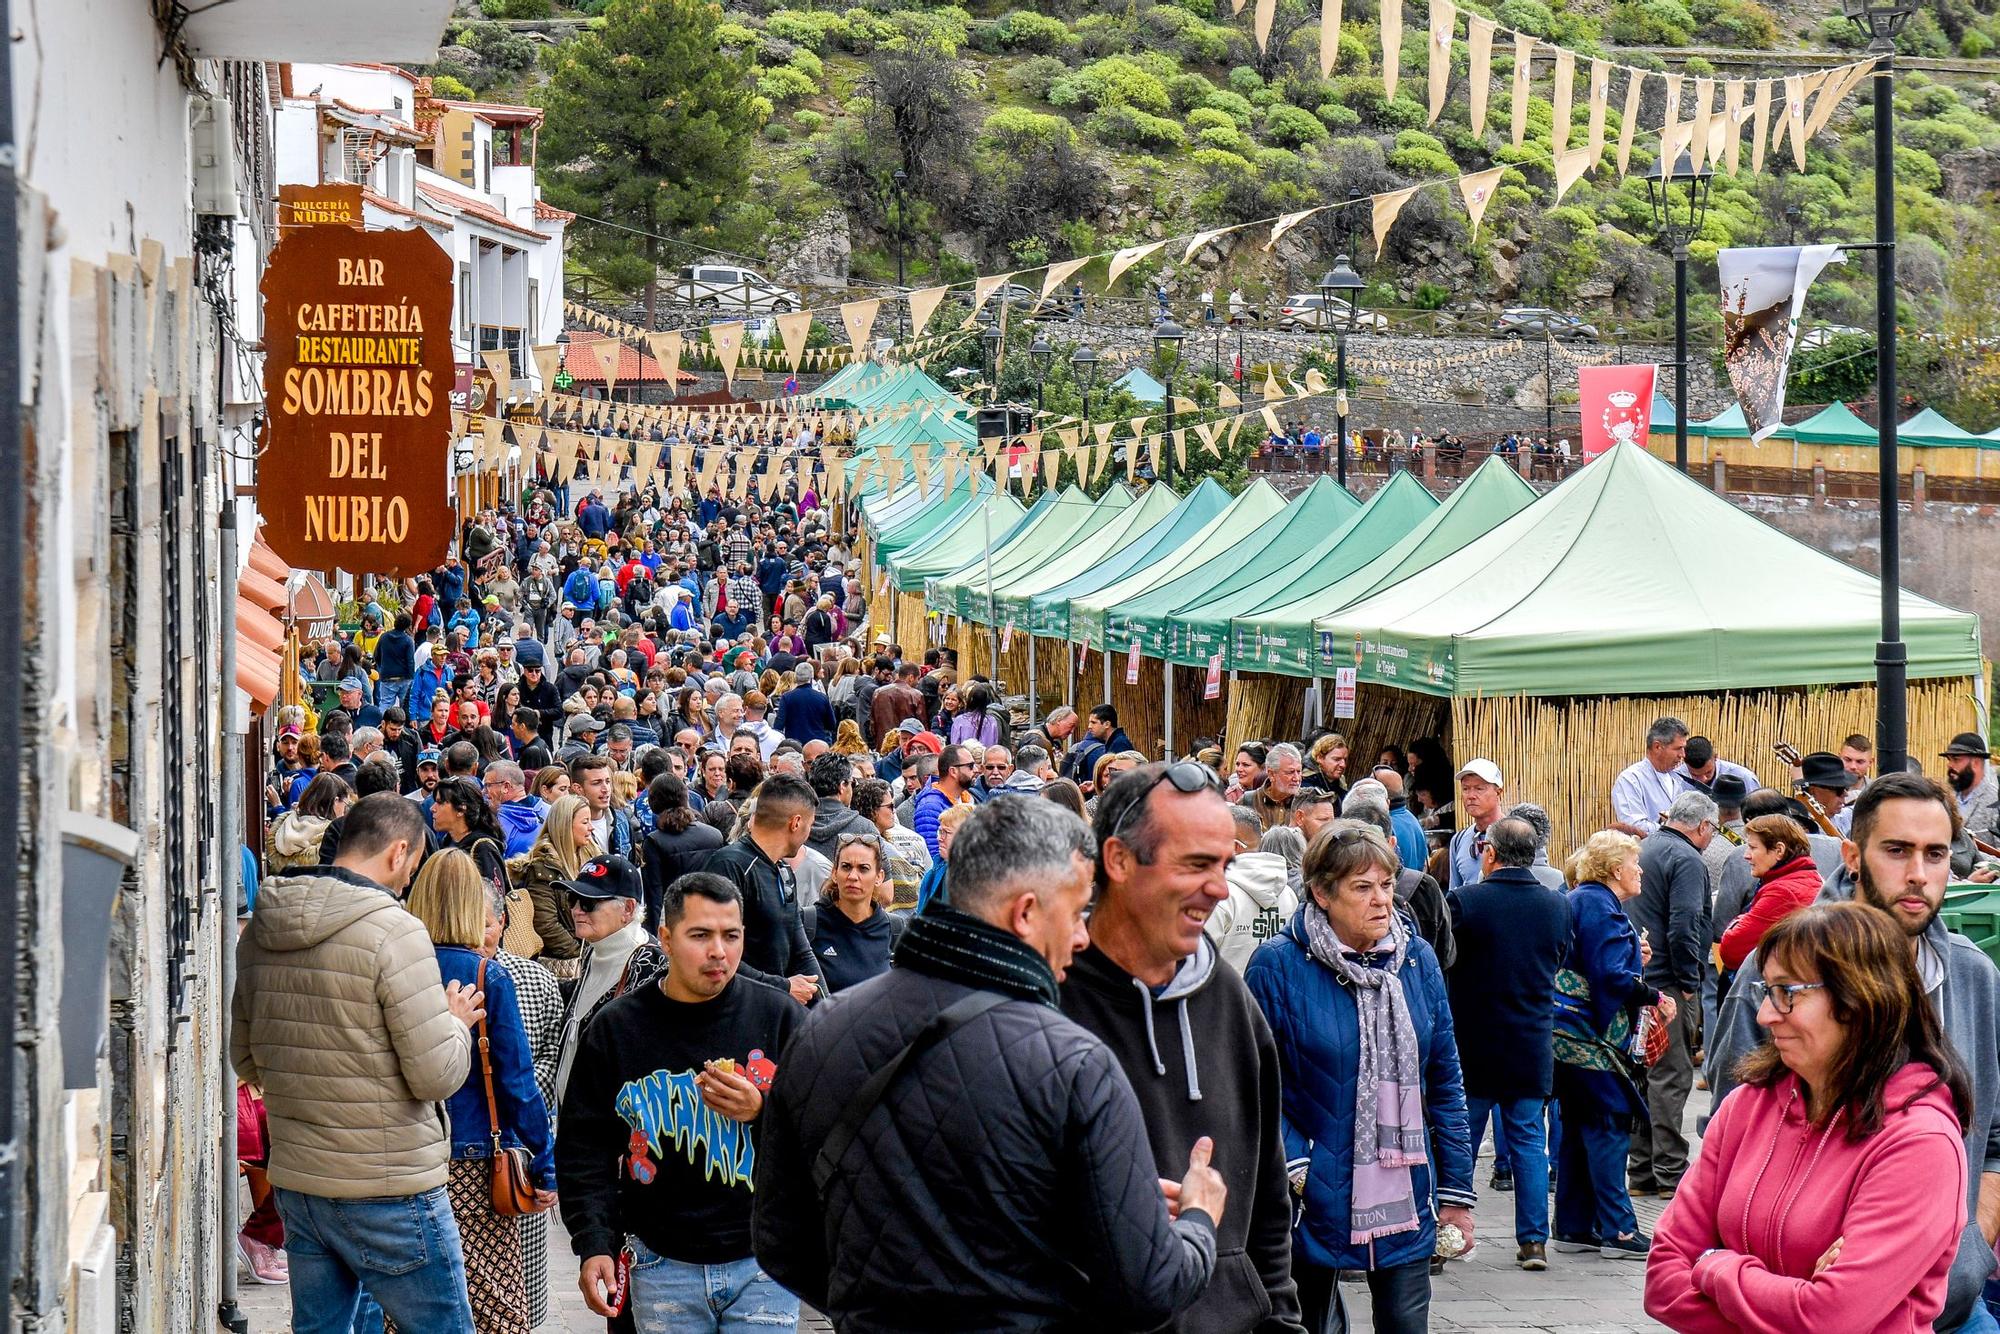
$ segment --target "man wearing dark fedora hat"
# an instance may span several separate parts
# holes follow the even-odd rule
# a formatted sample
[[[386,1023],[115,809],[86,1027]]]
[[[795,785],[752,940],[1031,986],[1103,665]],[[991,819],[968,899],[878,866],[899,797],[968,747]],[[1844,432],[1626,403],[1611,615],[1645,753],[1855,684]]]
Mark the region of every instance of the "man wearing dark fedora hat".
[[[1805,797],[1817,802],[1844,837],[1849,827],[1849,818],[1845,810],[1848,790],[1855,786],[1856,780],[1836,754],[1824,751],[1814,751],[1802,757],[1797,786]]]
[[[1956,797],[1966,833],[1989,843],[1995,841],[1996,826],[2000,826],[2000,783],[1990,763],[1991,755],[1985,739],[1978,732],[1963,732],[1954,736],[1940,756],[1946,761],[1949,785]]]

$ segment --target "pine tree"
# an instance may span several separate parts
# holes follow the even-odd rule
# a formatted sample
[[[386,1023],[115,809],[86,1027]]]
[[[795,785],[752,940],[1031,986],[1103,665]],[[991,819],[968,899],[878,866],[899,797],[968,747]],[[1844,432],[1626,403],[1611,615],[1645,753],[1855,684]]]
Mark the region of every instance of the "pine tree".
[[[748,146],[759,120],[747,58],[722,52],[716,37],[721,8],[704,0],[611,0],[597,26],[557,51],[543,102],[547,113],[540,156],[550,202],[617,226],[582,223],[569,233],[579,258],[616,288],[642,288],[649,325],[656,311],[659,266],[672,248],[658,238],[723,222],[742,195],[748,172]]]

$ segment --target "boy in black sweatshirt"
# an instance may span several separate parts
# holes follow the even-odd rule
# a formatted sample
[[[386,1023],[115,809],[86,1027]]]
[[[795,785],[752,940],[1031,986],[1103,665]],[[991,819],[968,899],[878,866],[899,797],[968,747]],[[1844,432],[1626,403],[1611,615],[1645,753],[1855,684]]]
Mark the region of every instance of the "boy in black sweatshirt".
[[[578,1285],[592,1311],[612,1316],[623,1273],[621,1251],[630,1256],[628,1303],[638,1334],[714,1329],[721,1314],[792,1324],[798,1300],[763,1273],[752,1255],[750,1229],[757,1120],[781,1050],[804,1013],[784,991],[737,975],[743,948],[743,901],[734,884],[713,874],[692,873],[669,885],[662,908],[660,941],[669,958],[667,974],[601,1009],[582,1034],[562,1109],[556,1161],[562,1216],[582,1263]]]

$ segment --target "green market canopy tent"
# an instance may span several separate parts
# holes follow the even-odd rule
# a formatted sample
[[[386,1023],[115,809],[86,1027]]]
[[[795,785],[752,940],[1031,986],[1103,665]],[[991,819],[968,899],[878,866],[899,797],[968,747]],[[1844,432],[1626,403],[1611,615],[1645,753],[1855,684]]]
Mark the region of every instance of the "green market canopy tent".
[[[1689,427],[1690,434],[1706,437],[1748,437],[1750,432],[1740,404],[1734,404],[1716,416],[1703,422],[1691,423]]]
[[[1778,434],[1785,434],[1803,444],[1836,445],[1874,445],[1878,443],[1877,429],[1859,418],[1842,402],[1836,401],[1814,416],[1787,428],[1780,428]]]
[[[1001,583],[1063,552],[1102,527],[1134,501],[1131,491],[1120,484],[1096,502],[1073,484],[1037,505],[1033,521],[1022,524],[1008,544],[926,584],[926,602],[932,609],[949,611],[963,619],[986,608],[989,589],[996,592]]]
[[[1166,397],[1165,385],[1142,368],[1134,368],[1115,381],[1111,387],[1114,392],[1122,389],[1133,397],[1138,403],[1153,405],[1164,404]]]
[[[967,478],[957,479],[947,491],[930,490],[928,503],[876,534],[872,558],[878,564],[894,565],[901,554],[964,517],[979,512],[981,500],[996,495],[992,481],[979,473]]]
[[[1105,588],[1182,546],[1232,502],[1229,493],[1211,478],[1204,478],[1185,499],[1141,530],[1113,554],[1108,551],[1101,559],[1087,560],[1084,568],[1041,590],[1025,594],[1028,604],[1025,623],[1034,635],[1069,639],[1071,600]],[[1069,564],[1065,560],[1046,567],[1052,575]],[[1156,486],[1158,490],[1170,498],[1172,493]]]
[[[1037,626],[1034,617],[1036,595],[1104,566],[1140,540],[1162,520],[1188,503],[1164,485],[1149,486],[1142,496],[1094,534],[1091,541],[1074,545],[1069,551],[997,587],[995,597],[995,615],[999,622],[1036,634],[1052,633]],[[985,607],[975,606],[973,619],[983,619]],[[1226,502],[1226,494],[1217,500],[1215,508]],[[1061,628],[1067,629],[1066,606]]]
[[[1313,620],[1388,588],[1448,557],[1532,504],[1538,496],[1506,459],[1491,456],[1446,499],[1397,541],[1373,559],[1330,582],[1299,575],[1291,585],[1232,615],[1225,661],[1230,668],[1267,671],[1296,676],[1329,675],[1341,663],[1325,657]],[[1207,608],[1189,614],[1190,631],[1211,615]]]
[[[1184,544],[1115,582],[1092,593],[1071,599],[1068,637],[1074,642],[1104,649],[1110,614],[1139,594],[1212,562],[1233,563],[1241,559],[1246,542],[1266,521],[1286,508],[1282,495],[1260,478],[1219,512]]]
[[[891,586],[898,591],[921,593],[926,579],[949,573],[981,555],[989,534],[996,546],[1009,540],[1028,512],[1011,494],[988,495],[984,504],[972,504],[958,510],[926,536],[901,550],[890,559]]]
[[[1878,581],[1769,527],[1636,447],[1620,446],[1587,465],[1546,496],[1445,560],[1315,622],[1315,631],[1348,648],[1362,680],[1435,695],[1597,696],[1722,691],[1871,681],[1879,618]],[[1980,671],[1978,619],[1905,592],[1902,599],[1910,678],[1973,677]]]
[[[1294,568],[1333,532],[1342,531],[1367,510],[1331,477],[1322,476],[1293,500],[1237,540],[1235,547],[1220,558],[1177,563],[1178,572],[1162,577],[1140,591],[1131,592],[1106,615],[1104,640],[1107,651],[1127,650],[1136,642],[1145,656],[1207,663],[1208,652],[1195,659],[1168,652],[1170,643],[1178,643],[1181,615],[1189,609],[1287,568]],[[1386,489],[1403,490],[1398,483],[1409,475],[1401,473]]]
[[[1898,426],[1898,438],[1901,443],[1920,446],[1979,448],[1987,447],[1986,440],[1957,426],[1934,409],[1926,408]]]
[[[816,407],[839,408],[850,404],[847,395],[886,376],[888,369],[870,361],[863,360],[849,363],[838,370],[819,386],[796,397],[799,403]]]

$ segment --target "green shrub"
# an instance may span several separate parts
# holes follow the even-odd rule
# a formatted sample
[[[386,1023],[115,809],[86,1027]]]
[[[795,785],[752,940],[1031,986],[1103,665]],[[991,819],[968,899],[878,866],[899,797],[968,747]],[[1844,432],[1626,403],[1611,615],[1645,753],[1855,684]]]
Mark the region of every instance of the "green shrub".
[[[1421,310],[1441,310],[1451,301],[1451,289],[1442,285],[1426,281],[1419,284],[1412,299],[1415,307]]]
[[[1325,140],[1328,136],[1328,129],[1314,115],[1294,106],[1282,104],[1269,108],[1265,115],[1264,136],[1270,143],[1287,148],[1299,148]]]
[[[1052,86],[1058,81],[1068,77],[1071,70],[1059,59],[1052,56],[1033,56],[1020,62],[1002,76],[1006,86],[1019,96],[1036,101],[1048,101]]]
[[[809,136],[823,128],[826,118],[822,113],[808,108],[801,108],[794,113],[793,120],[801,131]]]
[[[1147,113],[1164,113],[1172,108],[1164,82],[1129,57],[1114,56],[1094,61],[1049,88],[1049,101],[1058,106],[1088,108],[1126,107]]]
[[[1969,29],[1961,36],[1959,44],[1960,55],[1971,60],[1986,57],[1993,49],[1994,43],[1987,35],[1976,29]]]
[[[1253,123],[1255,116],[1254,109],[1245,97],[1230,90],[1216,90],[1203,99],[1201,105],[1225,112],[1242,128],[1247,130]]]
[[[1207,65],[1218,65],[1227,59],[1237,37],[1236,30],[1226,25],[1200,22],[1185,26],[1178,36],[1175,46],[1181,58],[1189,62]]]
[[[1059,51],[1073,42],[1067,23],[1032,11],[1016,9],[1003,15],[996,26],[1002,46],[1010,50],[1044,53]]]
[[[792,136],[791,128],[782,121],[770,120],[763,128],[764,137],[774,143],[788,142]]]
[[[1614,41],[1635,45],[1686,46],[1692,39],[1695,28],[1693,15],[1681,0],[1616,0],[1610,10],[1607,31]]]
[[[475,95],[474,90],[461,80],[447,74],[432,75],[432,91],[436,97],[447,100],[472,100]]]
[[[1228,80],[1231,90],[1246,98],[1265,86],[1264,81],[1254,68],[1247,66],[1235,66],[1229,73]]]
[[[545,19],[553,14],[552,0],[481,0],[481,10],[487,17],[495,19]]]
[[[1723,46],[1752,49],[1772,49],[1777,45],[1778,27],[1775,15],[1757,0],[1712,0],[1713,13],[1702,15],[1697,34],[1702,38]],[[1695,12],[1712,6],[1705,1]]]
[[[1925,193],[1934,193],[1942,187],[1941,169],[1931,154],[1900,142],[1895,148],[1895,176],[1899,187],[1913,187]]]
[[[1167,87],[1171,104],[1175,110],[1185,113],[1200,106],[1215,89],[1207,78],[1197,73],[1183,73],[1168,80]]]
[[[1406,94],[1399,93],[1395,99],[1380,103],[1375,112],[1376,120],[1386,127],[1416,127],[1425,124],[1428,119],[1428,113],[1425,106]]]
[[[1315,113],[1325,125],[1336,131],[1354,128],[1360,124],[1361,118],[1359,114],[1346,106],[1333,102],[1322,103]]]
[[[1185,123],[1188,130],[1197,133],[1210,128],[1224,128],[1234,132],[1240,130],[1234,118],[1219,109],[1203,106],[1192,109],[1185,115]]]
[[[1078,48],[1086,57],[1097,58],[1130,51],[1137,45],[1135,28],[1122,13],[1099,13],[1086,16],[1073,24],[1071,30],[1076,39]]]
[[[1231,123],[1219,126],[1208,126],[1195,132],[1195,141],[1201,146],[1218,149],[1238,155],[1245,155],[1251,151],[1252,144],[1248,137]]]
[[[757,92],[776,106],[812,95],[818,91],[818,85],[809,77],[790,65],[767,68],[758,75],[756,83]]]
[[[1459,171],[1457,164],[1440,149],[1436,150],[1418,147],[1405,149],[1400,148],[1388,154],[1387,161],[1389,166],[1406,175],[1424,177],[1455,176]]]
[[[1252,171],[1251,163],[1243,156],[1222,150],[1204,147],[1194,150],[1191,156],[1194,165],[1213,181],[1248,178]]]
[[[990,145],[1004,152],[1020,155],[1033,151],[1044,151],[1058,144],[1074,144],[1075,131],[1068,121],[1059,116],[1031,111],[1025,108],[1005,107],[995,111],[985,119],[982,134]]]
[[[724,21],[716,25],[715,33],[718,45],[726,49],[748,50],[754,54],[761,46],[761,37],[758,32],[743,24],[732,21]]]
[[[1340,72],[1352,74],[1365,73],[1371,66],[1373,57],[1371,48],[1359,35],[1344,26],[1339,36],[1335,69]]]
[[[837,15],[814,12],[780,10],[767,17],[764,28],[769,35],[818,53],[828,42],[829,22],[845,26],[843,21]]]
[[[1550,36],[1555,26],[1555,18],[1548,5],[1539,0],[1503,0],[1493,16],[1503,26],[1538,36]]]
[[[788,65],[811,80],[817,86],[824,77],[824,67],[819,57],[808,48],[799,47],[794,50]]]
[[[1089,118],[1085,126],[1093,136],[1106,143],[1135,147],[1178,148],[1184,144],[1185,136],[1180,124],[1161,116],[1153,115],[1129,105],[1114,104],[1101,108]]]
[[[1899,124],[1897,132],[1899,140],[1934,157],[1977,147],[1981,137],[1966,126],[1946,120],[1932,118]]]

